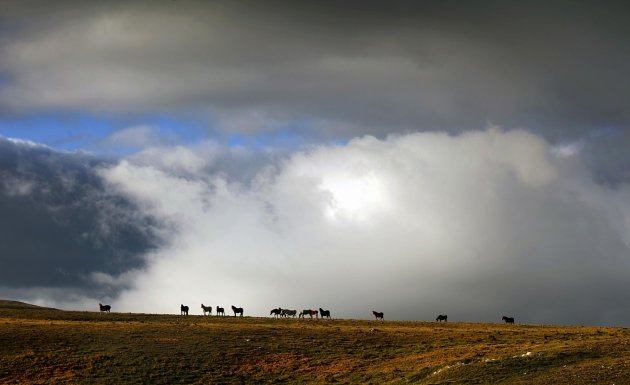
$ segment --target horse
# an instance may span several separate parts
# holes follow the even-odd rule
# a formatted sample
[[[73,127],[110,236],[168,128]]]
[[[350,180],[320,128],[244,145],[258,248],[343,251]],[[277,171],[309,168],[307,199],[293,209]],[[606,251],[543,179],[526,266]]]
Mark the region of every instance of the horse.
[[[299,318],[305,318],[306,315],[309,315],[311,319],[312,319],[314,314],[317,319],[318,317],[318,311],[316,310],[305,309],[299,314]]]
[[[224,309],[223,307],[216,306],[216,315],[218,316],[220,315],[225,316]]]
[[[330,314],[330,310],[324,310],[321,308],[319,308],[320,315],[322,319],[325,317],[329,318],[329,319],[331,318]]]
[[[271,310],[270,315],[273,315],[275,319],[276,318],[279,317],[282,313],[283,309],[279,307],[279,308]]]
[[[189,307],[187,306],[183,306],[185,305],[181,304],[180,309],[180,315],[188,315]]]
[[[514,324],[514,318],[512,317],[503,316],[502,319],[507,324]]]
[[[243,316],[244,311],[243,308],[238,308],[232,305],[231,307],[234,313],[235,318],[237,314],[241,314],[240,315],[242,318]]]
[[[294,310],[282,309],[281,315],[282,317],[286,317],[290,316],[294,318],[295,318],[296,314],[297,314],[297,310]]]
[[[110,305],[103,305],[100,303],[99,302],[100,313],[105,312],[110,313],[111,307]]]
[[[384,320],[384,314],[385,313],[381,312],[372,311],[372,312],[376,319],[377,320],[379,319]]]
[[[444,321],[447,322],[447,315],[438,315],[438,317],[436,319],[437,323],[438,322]]]
[[[202,304],[201,303],[201,307],[203,311],[203,313],[205,316],[207,312],[209,316],[210,315],[212,314],[212,306],[205,306]]]

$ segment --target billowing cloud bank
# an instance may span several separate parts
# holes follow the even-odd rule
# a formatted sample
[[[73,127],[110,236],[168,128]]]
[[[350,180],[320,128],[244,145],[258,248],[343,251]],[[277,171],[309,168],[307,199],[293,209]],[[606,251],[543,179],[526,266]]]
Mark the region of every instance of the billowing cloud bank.
[[[168,246],[147,255],[147,267],[114,278],[101,274],[100,279],[123,280],[129,286],[114,303],[116,310],[175,313],[182,302],[198,309],[200,304],[244,307],[247,315],[266,315],[272,307],[331,309],[335,317],[369,317],[371,310],[384,311],[389,319],[431,319],[437,314],[449,314],[449,319],[497,321],[504,314],[514,315],[521,322],[552,322],[618,324],[629,319],[629,257],[630,191],[623,185],[612,190],[594,183],[584,170],[578,154],[557,151],[541,138],[525,131],[492,129],[453,136],[440,133],[422,133],[389,137],[386,141],[368,137],[357,138],[344,145],[316,147],[295,153],[279,164],[269,164],[248,183],[236,182],[228,174],[209,172],[217,158],[208,155],[208,148],[155,149],[148,155],[141,154],[103,169],[101,174],[111,188],[129,197],[153,216],[171,224],[165,235]],[[176,150],[179,156],[168,158]]]

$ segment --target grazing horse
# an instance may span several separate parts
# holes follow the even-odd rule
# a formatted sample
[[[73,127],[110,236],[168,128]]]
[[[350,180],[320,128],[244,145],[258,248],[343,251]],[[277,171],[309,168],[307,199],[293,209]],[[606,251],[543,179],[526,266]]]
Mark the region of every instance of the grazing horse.
[[[384,314],[385,313],[381,312],[372,311],[372,312],[376,319],[377,320],[379,319],[384,320]]]
[[[240,314],[240,317],[244,317],[243,316],[244,311],[243,308],[238,308],[232,305],[231,307],[234,313],[235,318],[238,315],[236,314]]]
[[[331,318],[330,314],[330,310],[324,310],[321,308],[319,308],[320,315],[322,319],[325,317],[329,318],[329,319]]]
[[[299,314],[299,318],[305,318],[306,315],[309,315],[311,319],[312,319],[314,314],[317,319],[318,317],[318,311],[316,310],[305,309]]]
[[[212,314],[212,306],[205,306],[202,304],[201,303],[201,307],[203,311],[203,313],[205,316],[207,312],[209,316],[210,315]]]
[[[514,324],[514,318],[512,317],[503,316],[502,319],[507,324]]]
[[[189,307],[187,306],[183,306],[185,305],[181,304],[180,309],[180,315],[188,315]]]
[[[282,313],[283,309],[279,307],[279,308],[271,310],[270,315],[273,315],[275,319],[276,318],[279,317]]]
[[[216,315],[218,316],[220,315],[225,316],[224,309],[223,307],[216,306]]]
[[[447,315],[438,315],[438,317],[436,319],[437,323],[438,322],[444,321],[447,322],[447,317],[448,319]]]
[[[110,305],[103,305],[100,303],[99,302],[100,313],[105,312],[110,313],[111,307]]]
[[[283,317],[287,317],[291,316],[291,317],[295,318],[296,314],[297,314],[297,310],[294,310],[282,309],[281,316]]]

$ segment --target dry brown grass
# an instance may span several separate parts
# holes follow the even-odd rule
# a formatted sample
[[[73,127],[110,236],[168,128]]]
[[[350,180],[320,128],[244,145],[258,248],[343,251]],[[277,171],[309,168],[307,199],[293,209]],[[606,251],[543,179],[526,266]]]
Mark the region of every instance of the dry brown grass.
[[[0,383],[14,384],[159,383],[357,383],[480,384],[487,383],[520,384],[630,384],[630,330],[621,328],[487,324],[336,320],[314,320],[123,314],[106,314],[16,308],[4,309],[0,308]]]

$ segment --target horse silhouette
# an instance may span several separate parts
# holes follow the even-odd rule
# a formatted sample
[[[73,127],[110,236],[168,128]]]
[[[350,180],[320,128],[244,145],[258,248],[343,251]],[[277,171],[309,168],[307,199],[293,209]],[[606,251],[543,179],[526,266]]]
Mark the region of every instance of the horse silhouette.
[[[233,306],[231,306],[235,316],[236,318],[237,314],[240,314],[240,317],[244,317],[243,316],[244,311],[243,308],[239,308],[232,305]]]
[[[384,314],[385,313],[381,312],[372,311],[372,312],[376,319],[377,320],[379,319],[384,320]]]
[[[438,322],[444,321],[447,322],[447,315],[438,315],[438,317],[436,319],[437,323]]]
[[[283,309],[279,307],[279,308],[271,310],[270,315],[273,315],[274,317],[275,318],[280,317],[282,314]]]
[[[325,310],[321,308],[319,308],[320,315],[322,319],[326,317],[330,319],[331,318],[330,314],[330,310]]]
[[[216,306],[216,315],[218,316],[220,315],[225,316],[224,309],[223,307]]]
[[[202,304],[201,303],[201,307],[203,311],[203,313],[205,316],[207,312],[209,316],[210,315],[212,314],[212,306],[205,306]]]
[[[105,312],[110,313],[111,307],[110,305],[102,305],[100,302],[99,304],[100,312]]]
[[[181,304],[180,309],[180,315],[188,315],[189,307],[187,306],[183,306],[185,305]]]
[[[503,316],[502,319],[507,324],[514,324],[514,318],[512,317]]]
[[[281,316],[283,317],[287,317],[291,316],[291,317],[295,318],[296,314],[297,314],[297,310],[294,310],[282,309]]]
[[[313,319],[313,314],[317,319],[318,317],[318,311],[316,310],[305,309],[299,314],[299,318],[305,318],[306,315],[309,315],[311,319],[312,317]]]

